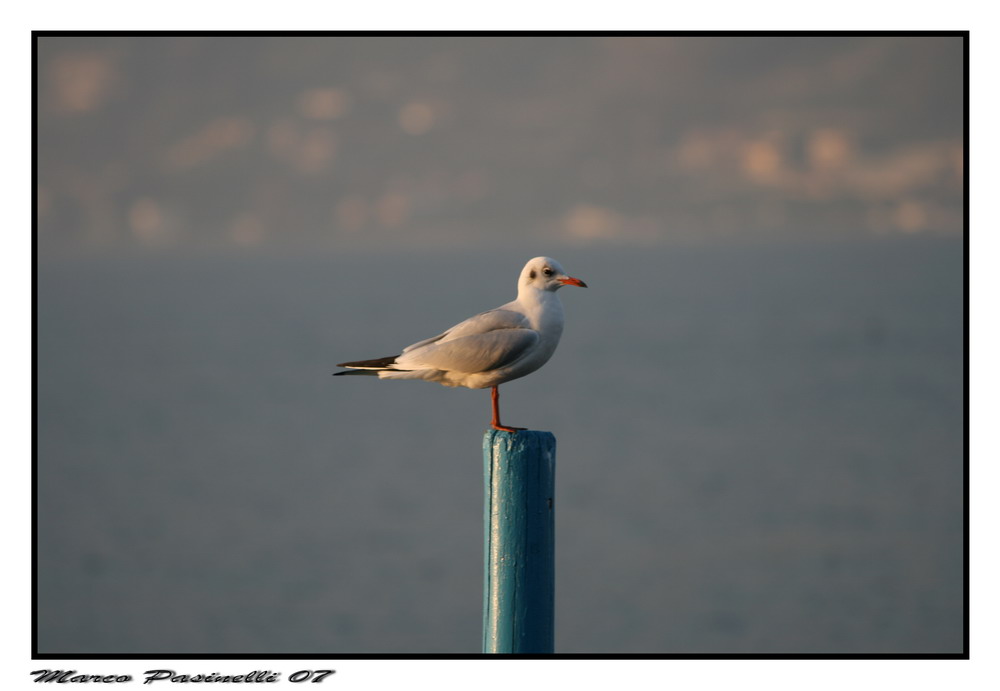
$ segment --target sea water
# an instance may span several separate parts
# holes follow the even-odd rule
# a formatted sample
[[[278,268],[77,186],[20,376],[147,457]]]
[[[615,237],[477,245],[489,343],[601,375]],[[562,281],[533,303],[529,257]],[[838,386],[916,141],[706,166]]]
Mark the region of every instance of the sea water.
[[[523,251],[378,254],[42,257],[38,269],[37,383],[38,643],[40,653],[474,653],[480,650],[482,618],[482,434],[489,420],[489,392],[358,377],[333,379],[336,362],[383,356],[513,297]],[[568,321],[559,350],[543,370],[500,388],[504,423],[554,431],[557,438],[556,651],[605,653],[832,653],[955,652],[963,648],[964,307],[962,240],[918,237],[833,243],[647,248],[571,247],[550,253],[591,288],[561,290]]]

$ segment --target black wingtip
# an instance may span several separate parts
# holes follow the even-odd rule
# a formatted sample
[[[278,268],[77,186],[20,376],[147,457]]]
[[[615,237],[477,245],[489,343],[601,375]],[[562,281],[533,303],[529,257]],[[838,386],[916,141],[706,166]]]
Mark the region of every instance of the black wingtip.
[[[397,355],[395,356],[389,356],[375,359],[349,362],[343,363],[339,363],[335,366],[341,367],[356,368],[385,368],[395,363],[396,358],[400,356]]]

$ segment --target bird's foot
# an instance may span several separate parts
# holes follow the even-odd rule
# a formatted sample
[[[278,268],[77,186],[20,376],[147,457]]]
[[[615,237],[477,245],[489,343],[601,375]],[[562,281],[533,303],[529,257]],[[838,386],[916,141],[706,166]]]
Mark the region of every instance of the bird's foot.
[[[514,427],[506,426],[496,422],[490,424],[493,429],[515,433],[518,431],[523,431],[528,428]]]

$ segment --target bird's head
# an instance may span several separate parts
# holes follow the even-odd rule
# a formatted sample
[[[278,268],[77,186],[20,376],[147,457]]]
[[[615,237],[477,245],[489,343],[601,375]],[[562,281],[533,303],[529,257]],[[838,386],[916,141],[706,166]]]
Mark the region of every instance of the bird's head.
[[[519,292],[528,289],[553,292],[565,285],[572,285],[582,287],[588,287],[582,280],[567,275],[559,263],[549,257],[537,257],[530,260],[525,266],[520,275],[518,285]]]

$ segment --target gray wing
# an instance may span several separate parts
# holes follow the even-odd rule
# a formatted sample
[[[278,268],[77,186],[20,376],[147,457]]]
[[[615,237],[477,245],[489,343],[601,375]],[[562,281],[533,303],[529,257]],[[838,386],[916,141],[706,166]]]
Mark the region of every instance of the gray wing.
[[[506,329],[520,329],[529,327],[527,319],[520,313],[501,308],[497,308],[474,316],[459,323],[439,335],[414,343],[403,349],[403,354],[419,349],[434,343],[445,342],[468,336],[487,333],[495,330]]]
[[[396,368],[406,370],[432,369],[468,373],[485,372],[504,367],[516,361],[539,342],[539,334],[534,330],[522,328],[505,328],[431,343],[405,351],[396,360]]]

